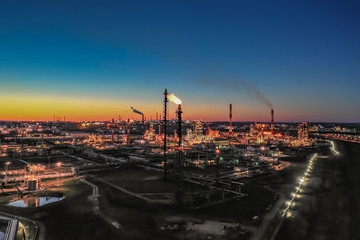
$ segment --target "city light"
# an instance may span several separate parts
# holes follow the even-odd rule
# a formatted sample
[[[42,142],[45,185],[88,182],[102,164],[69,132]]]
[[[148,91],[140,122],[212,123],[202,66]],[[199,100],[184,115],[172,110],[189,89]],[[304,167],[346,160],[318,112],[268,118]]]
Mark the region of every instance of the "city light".
[[[332,151],[334,155],[339,156],[340,154],[336,149],[336,147],[333,141],[330,142],[331,146],[331,151]]]
[[[310,158],[307,169],[304,173],[304,176],[299,178],[298,181],[299,182],[298,186],[295,187],[296,192],[292,193],[291,194],[292,197],[291,200],[286,202],[287,207],[285,209],[283,213],[283,216],[287,217],[291,217],[292,215],[289,210],[290,210],[290,207],[295,205],[295,199],[300,198],[301,198],[301,195],[299,193],[303,192],[302,186],[305,185],[306,179],[306,177],[310,172],[312,164],[314,163],[317,158],[317,153],[316,153]]]
[[[360,190],[357,163],[360,157],[360,113],[358,105],[360,84],[359,45],[360,1],[324,1],[310,4],[296,1],[127,1],[50,1],[1,1],[0,13],[1,48],[0,61],[1,102],[0,125],[0,217],[1,223],[0,236],[9,240],[64,239],[92,240],[103,239],[244,239],[357,239],[356,225],[359,216],[357,194]]]

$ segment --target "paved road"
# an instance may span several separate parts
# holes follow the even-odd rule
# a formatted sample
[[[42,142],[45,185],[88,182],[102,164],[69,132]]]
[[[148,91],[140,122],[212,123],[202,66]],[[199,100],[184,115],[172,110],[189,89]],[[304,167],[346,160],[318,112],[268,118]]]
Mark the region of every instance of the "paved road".
[[[55,179],[61,177],[61,178],[66,177],[70,177],[75,176],[76,173],[74,171],[70,172],[61,173],[45,174],[40,174],[35,176],[41,179],[51,179],[51,178]],[[9,176],[5,179],[0,179],[0,182],[22,182],[29,178],[31,178],[31,175],[25,175],[27,176],[21,175],[23,176],[13,176],[15,177]]]
[[[93,188],[93,197],[99,197],[99,191],[98,187],[94,184],[88,181],[83,178],[79,181],[81,181],[89,185]]]
[[[352,196],[352,191],[358,194],[358,174],[360,167],[360,147],[356,147],[356,144],[348,143],[344,143],[334,147],[336,150],[338,146],[340,154],[335,154],[337,151],[333,153],[330,157],[320,156],[310,176],[307,186],[304,190],[303,197],[298,199],[299,205],[292,209],[293,217],[284,219],[283,224],[277,234],[273,239],[289,239],[298,240],[307,239],[311,240],[326,239],[359,239],[359,235],[360,231],[358,225],[360,217],[357,207],[360,206],[357,196],[353,198],[353,203],[351,203]],[[347,154],[344,150],[348,150]],[[350,178],[354,175],[354,179]]]
[[[270,211],[265,215],[261,224],[254,232],[253,230],[253,234],[250,240],[258,240],[263,239],[265,232],[272,220],[273,220],[280,209],[285,200],[285,196],[283,194],[279,194],[279,198],[278,199]],[[269,189],[275,192],[276,191],[269,188],[266,189]]]
[[[100,211],[99,207],[99,203],[98,198],[100,197],[99,192],[99,191],[98,187],[94,184],[90,182],[83,178],[81,178],[80,181],[92,187],[93,191],[91,198],[92,202],[93,200],[94,208],[94,212],[97,213]]]
[[[100,197],[99,190],[98,186],[93,183],[90,182],[83,178],[79,180],[86,184],[87,184],[92,187],[93,191],[92,195],[91,196],[91,200],[93,201],[94,205],[94,212],[107,222],[117,229],[121,229],[122,228],[120,224],[112,219],[104,215],[100,210],[98,198]]]

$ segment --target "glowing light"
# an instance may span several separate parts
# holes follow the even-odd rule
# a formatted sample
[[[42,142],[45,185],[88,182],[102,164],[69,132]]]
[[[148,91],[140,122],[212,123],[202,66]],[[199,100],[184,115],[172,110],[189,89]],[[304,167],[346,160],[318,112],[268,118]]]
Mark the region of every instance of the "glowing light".
[[[168,95],[168,99],[172,102],[179,105],[180,104],[183,102],[176,96],[175,95],[173,92],[172,94]]]

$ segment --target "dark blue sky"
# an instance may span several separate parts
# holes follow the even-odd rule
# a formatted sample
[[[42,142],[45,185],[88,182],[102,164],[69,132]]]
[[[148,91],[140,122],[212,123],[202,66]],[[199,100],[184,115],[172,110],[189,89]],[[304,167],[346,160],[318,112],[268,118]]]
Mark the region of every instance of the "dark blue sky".
[[[109,108],[102,116],[99,112],[82,114],[78,111],[70,112],[74,119],[89,117],[105,119],[122,114],[133,104],[148,115],[154,115],[156,111],[161,112],[161,94],[165,86],[182,98],[187,119],[223,120],[227,118],[228,103],[233,102],[235,119],[241,121],[251,120],[258,121],[268,120],[268,109],[241,84],[244,80],[260,90],[274,104],[277,120],[286,121],[337,121],[360,122],[359,94],[360,86],[360,3],[355,1],[149,1],[0,1],[0,66],[1,100],[10,101],[17,96],[30,101],[35,97],[56,102],[64,107],[57,113],[61,115],[69,101],[53,100],[65,97],[74,101],[110,103],[120,107]],[[27,118],[27,113],[22,114],[20,105],[18,115],[2,113],[0,119]],[[78,103],[78,108],[89,107],[84,103]],[[38,108],[46,108],[39,103]]]

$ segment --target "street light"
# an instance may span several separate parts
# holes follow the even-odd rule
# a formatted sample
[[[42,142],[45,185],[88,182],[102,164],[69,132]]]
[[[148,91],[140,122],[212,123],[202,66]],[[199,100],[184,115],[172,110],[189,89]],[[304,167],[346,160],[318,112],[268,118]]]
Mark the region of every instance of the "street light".
[[[61,184],[59,183],[60,181],[60,168],[62,164],[61,162],[57,162],[57,164],[56,164],[58,168],[58,186]]]
[[[220,149],[216,149],[216,169],[217,183],[217,187],[219,187],[219,182],[220,168],[219,161]]]

